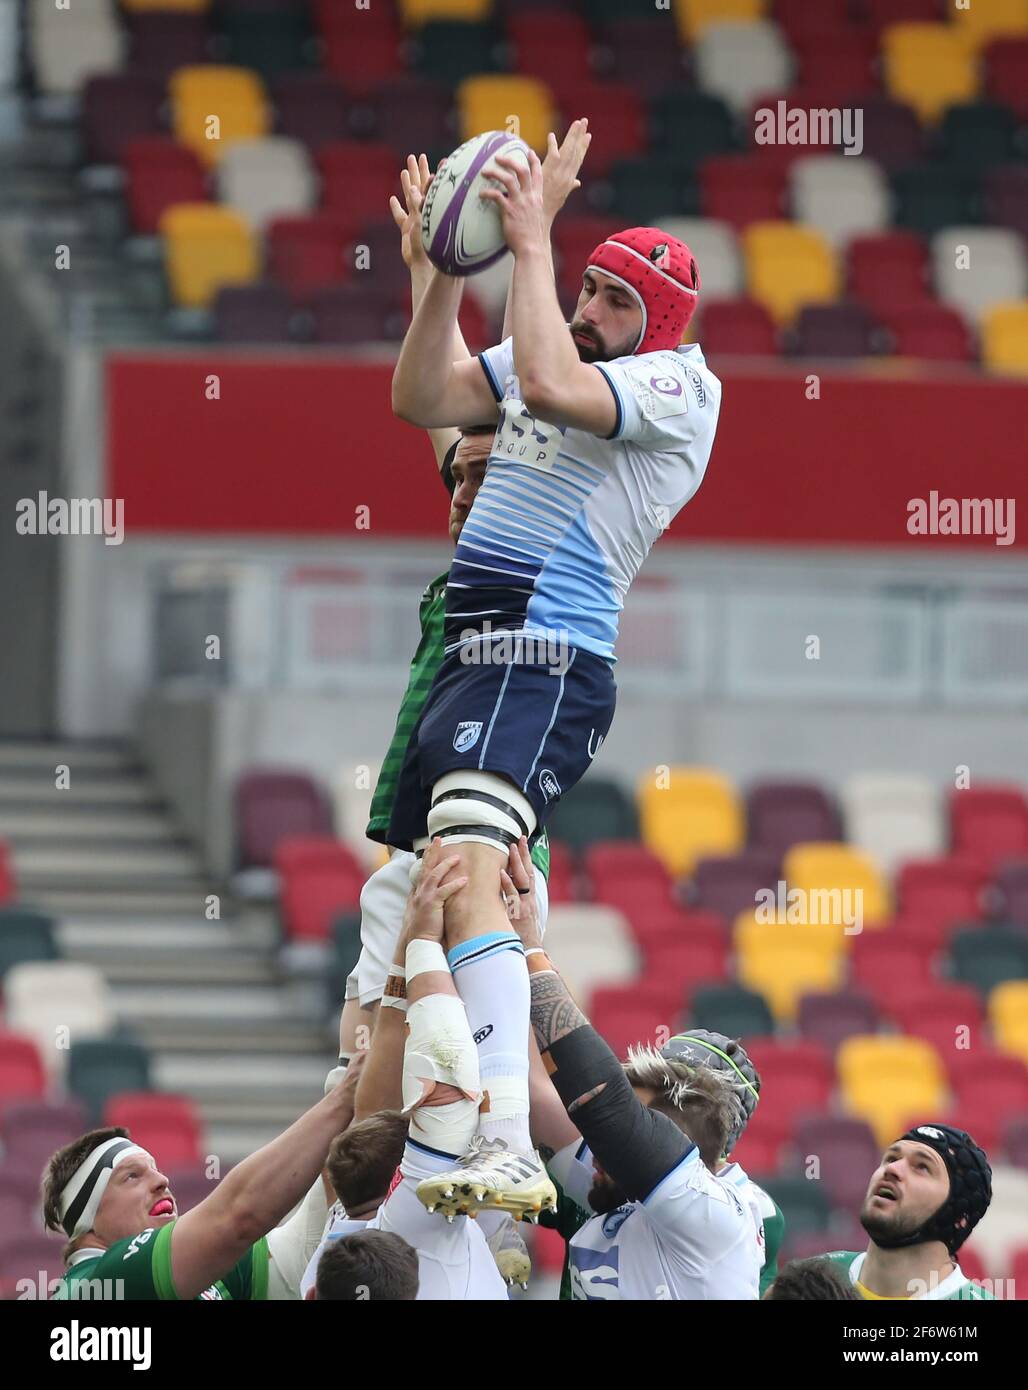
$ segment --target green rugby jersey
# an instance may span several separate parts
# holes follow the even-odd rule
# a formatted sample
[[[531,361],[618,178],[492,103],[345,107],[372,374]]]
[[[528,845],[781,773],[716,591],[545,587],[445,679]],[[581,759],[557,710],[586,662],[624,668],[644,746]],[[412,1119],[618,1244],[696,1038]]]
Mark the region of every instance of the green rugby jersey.
[[[171,1276],[171,1242],[172,1222],[158,1229],[150,1228],[133,1237],[116,1242],[93,1257],[76,1260],[66,1272],[52,1296],[52,1300],[102,1299],[133,1301],[180,1301]],[[261,1237],[236,1264],[207,1289],[196,1296],[197,1300],[261,1301],[267,1299],[269,1252],[266,1238]]]
[[[995,1301],[995,1295],[987,1291],[980,1285],[972,1283],[956,1265],[951,1273],[934,1287],[927,1287],[924,1291],[911,1294],[910,1298],[937,1301]],[[877,1301],[911,1301],[908,1299],[893,1299],[872,1293],[861,1284],[859,1278],[867,1252],[834,1251],[825,1254],[824,1258],[837,1267],[843,1278],[847,1279],[861,1298]]]
[[[411,735],[424,707],[430,686],[443,659],[444,649],[445,594],[448,577],[447,571],[428,584],[421,597],[419,611],[421,637],[411,662],[409,679],[401,703],[392,739],[386,754],[372,800],[370,817],[366,832],[369,839],[385,844],[399,776]],[[548,840],[544,830],[532,846],[532,860],[544,876],[548,878],[550,863]]]

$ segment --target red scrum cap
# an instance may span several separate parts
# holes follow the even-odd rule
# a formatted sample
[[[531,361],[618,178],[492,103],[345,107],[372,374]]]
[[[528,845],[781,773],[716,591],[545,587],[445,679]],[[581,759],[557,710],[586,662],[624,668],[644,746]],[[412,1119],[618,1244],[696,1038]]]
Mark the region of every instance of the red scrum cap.
[[[587,266],[618,280],[639,304],[642,312],[642,330],[633,354],[676,348],[681,342],[686,328],[696,308],[700,286],[699,271],[689,247],[679,240],[655,228],[635,227],[614,234],[594,249]]]

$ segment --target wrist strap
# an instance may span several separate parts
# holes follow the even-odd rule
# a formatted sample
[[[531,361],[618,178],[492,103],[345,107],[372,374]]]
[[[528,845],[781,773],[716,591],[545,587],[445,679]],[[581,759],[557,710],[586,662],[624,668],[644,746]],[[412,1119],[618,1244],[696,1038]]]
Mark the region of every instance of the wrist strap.
[[[407,975],[408,982],[421,973],[435,972],[450,973],[450,968],[445,951],[439,942],[416,938],[409,942],[406,949]]]
[[[557,973],[555,967],[543,948],[533,948],[526,952],[526,959],[527,969],[530,974],[541,973]]]
[[[396,996],[392,996],[384,994],[380,1002],[382,1008],[392,1008],[399,1009],[402,1013],[406,1014],[408,1007],[408,1000],[404,997]]]

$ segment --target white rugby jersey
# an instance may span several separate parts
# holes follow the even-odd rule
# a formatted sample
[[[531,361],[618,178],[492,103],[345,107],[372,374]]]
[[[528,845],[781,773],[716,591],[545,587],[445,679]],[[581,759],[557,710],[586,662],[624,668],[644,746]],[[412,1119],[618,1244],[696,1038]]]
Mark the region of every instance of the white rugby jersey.
[[[761,1262],[750,1212],[734,1188],[709,1172],[695,1144],[644,1200],[626,1203],[608,1214],[594,1216],[571,1237],[568,1252],[572,1297],[577,1300],[696,1301],[757,1299]],[[570,1200],[588,1210],[588,1192],[595,1182],[591,1150],[579,1140],[557,1153],[547,1166]]]
[[[730,1185],[737,1193],[750,1214],[754,1227],[760,1268],[762,1268],[766,1258],[766,1243],[764,1227],[764,1221],[775,1214],[775,1207],[773,1201],[765,1191],[752,1181],[741,1165],[736,1162],[731,1162],[719,1170],[717,1176],[719,1180]]]
[[[558,637],[611,662],[624,596],[654,542],[699,488],[711,453],[722,389],[696,345],[595,363],[609,384],[617,406],[616,430],[609,439],[547,423],[527,414],[514,368],[513,338],[479,355],[501,411],[485,477],[458,542],[446,591],[446,650],[454,651],[470,633],[521,629],[541,639]]]
[[[309,1265],[301,1284],[301,1298],[314,1285],[319,1258],[331,1241],[364,1229],[376,1229],[397,1234],[417,1250],[419,1265],[419,1283],[418,1300],[467,1300],[508,1301],[509,1293],[484,1236],[474,1220],[459,1215],[451,1225],[440,1213],[429,1214],[414,1192],[420,1178],[407,1177],[395,1186],[384,1204],[370,1221],[354,1221],[340,1216],[334,1220]]]

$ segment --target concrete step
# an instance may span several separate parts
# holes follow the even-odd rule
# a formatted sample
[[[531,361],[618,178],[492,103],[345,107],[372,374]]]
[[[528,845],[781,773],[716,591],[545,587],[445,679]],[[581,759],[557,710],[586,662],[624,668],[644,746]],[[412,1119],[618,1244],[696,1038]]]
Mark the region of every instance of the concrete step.
[[[99,843],[89,847],[69,847],[34,844],[15,849],[12,857],[17,880],[21,888],[57,886],[94,885],[108,888],[185,887],[196,888],[196,903],[202,903],[208,884],[198,876],[199,859],[190,848],[137,845],[126,848]]]
[[[68,787],[59,791],[56,787],[54,765],[35,774],[20,769],[0,774],[0,809],[14,811],[32,808],[60,809],[63,813],[72,810],[103,811],[107,812],[145,808],[161,809],[163,805],[160,797],[148,783],[134,776],[118,773],[106,775],[77,772],[72,765]]]
[[[70,742],[10,741],[0,743],[0,785],[11,769],[50,770],[61,764],[69,766],[74,776],[75,769],[142,776],[141,765],[129,749],[123,745],[81,744]]]
[[[112,918],[122,920],[135,916],[143,919],[164,915],[201,916],[207,896],[217,890],[206,882],[172,886],[155,883],[149,885],[88,883],[54,886],[52,880],[38,881],[26,885],[23,881],[19,885],[20,896],[23,900],[59,918],[87,917],[98,918],[105,914]]]
[[[279,938],[271,917],[253,912],[231,913],[223,920],[209,921],[199,916],[163,916],[127,913],[115,921],[108,913],[97,916],[86,914],[64,916],[57,924],[59,939],[67,954],[73,955],[80,951],[121,953],[127,956],[161,955],[171,950],[211,959],[256,953],[269,957],[277,950]]]
[[[286,1107],[294,1119],[323,1092],[324,1081],[336,1058],[330,1045],[323,1044],[320,1049],[298,1055],[257,1056],[249,1054],[213,1053],[199,1070],[194,1053],[169,1048],[155,1059],[153,1069],[154,1083],[161,1089],[192,1096],[213,1115],[238,1117],[259,1112],[259,1106]]]
[[[14,847],[34,847],[57,841],[78,846],[87,843],[119,843],[130,847],[140,843],[150,846],[160,845],[180,849],[185,843],[184,837],[166,813],[145,807],[96,811],[80,806],[67,806],[54,794],[54,806],[38,806],[16,809],[0,801],[0,837]]]

